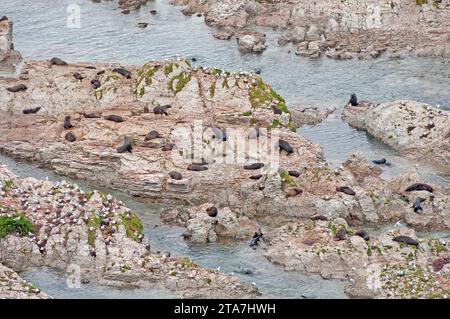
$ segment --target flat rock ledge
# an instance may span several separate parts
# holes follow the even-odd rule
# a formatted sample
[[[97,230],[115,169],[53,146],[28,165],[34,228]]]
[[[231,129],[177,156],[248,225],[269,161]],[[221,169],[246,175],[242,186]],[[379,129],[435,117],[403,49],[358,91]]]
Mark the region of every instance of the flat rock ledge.
[[[342,218],[335,219],[290,223],[267,235],[265,240],[267,245],[265,256],[272,262],[282,266],[287,270],[318,274],[327,279],[332,278],[349,280],[345,292],[352,296],[362,298],[450,298],[450,253],[447,241],[440,239],[419,239],[413,230],[405,227],[395,228],[385,231],[373,231],[367,230],[368,241],[357,235],[358,231],[365,230],[360,228],[350,227]],[[392,240],[398,236],[407,236],[416,241],[418,246],[410,245]]]
[[[164,287],[170,290],[176,295],[186,298],[247,298],[259,296],[257,288],[249,284],[244,283],[235,277],[199,267],[187,258],[173,257],[166,254],[151,252],[148,240],[144,237],[142,224],[135,214],[111,196],[96,191],[85,193],[77,185],[64,182],[39,181],[33,178],[18,179],[2,165],[0,168],[0,263],[18,272],[31,268],[48,267],[57,271],[66,272],[69,267],[77,266],[80,270],[82,280],[96,281],[100,284],[127,288],[150,287]]]
[[[186,231],[183,236],[190,241],[196,243],[202,243],[215,242],[221,239],[250,239],[255,233],[259,231],[260,227],[256,222],[251,220],[245,216],[240,216],[232,211],[227,207],[217,209],[217,216],[212,217],[208,215],[208,209],[215,206],[209,202],[192,208],[178,208],[164,212],[161,217],[164,223],[186,227]]]
[[[371,135],[377,138],[403,155],[413,159],[434,163],[449,167],[450,165],[450,112],[438,109],[430,105],[420,102],[404,100],[398,100],[377,105],[371,104],[367,104],[364,106],[346,106],[342,114],[342,119],[353,127],[366,131]]]

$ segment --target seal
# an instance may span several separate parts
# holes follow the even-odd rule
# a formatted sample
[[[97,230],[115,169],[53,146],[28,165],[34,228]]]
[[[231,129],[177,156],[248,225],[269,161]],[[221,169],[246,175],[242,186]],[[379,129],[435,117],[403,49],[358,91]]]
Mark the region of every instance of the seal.
[[[158,106],[153,109],[153,113],[156,115],[164,115],[168,116],[167,109],[171,108],[171,105],[166,105],[162,106]]]
[[[343,227],[341,227],[336,233],[334,237],[335,240],[338,241],[345,240],[347,236],[347,232],[345,228]]]
[[[86,118],[101,118],[101,116],[93,113],[83,113],[83,116]]]
[[[93,79],[92,81],[91,79],[91,84],[94,89],[97,89],[101,87],[101,82],[99,80],[95,79]]]
[[[265,166],[264,165],[263,163],[252,163],[254,164],[246,165],[245,164],[244,169],[249,170],[256,170],[261,168]]]
[[[282,111],[278,108],[276,107],[278,106],[273,105],[271,106],[273,113],[273,114],[278,115],[282,115]]]
[[[384,158],[382,158],[378,160],[372,160],[373,163],[378,165],[382,165],[391,166],[391,164]]]
[[[257,248],[255,247],[258,246],[260,240],[262,239],[263,234],[260,229],[259,231],[254,234],[252,239],[249,244],[250,248],[251,247]]]
[[[429,185],[422,183],[416,183],[406,188],[405,192],[418,191],[427,191],[431,193],[433,192],[433,188]]]
[[[200,165],[193,164],[189,164],[187,168],[187,170],[194,171],[203,171],[208,170],[208,167]]]
[[[59,66],[65,66],[69,65],[63,60],[59,58],[55,57],[54,57],[50,59],[50,66],[56,65]]]
[[[72,132],[68,132],[65,136],[65,139],[70,142],[74,142],[76,141],[76,137]]]
[[[183,179],[182,174],[176,171],[173,171],[169,172],[170,179],[171,178],[175,180],[181,180]]]
[[[440,271],[445,265],[450,263],[450,257],[440,257],[433,261],[432,266],[433,266],[433,270],[436,272]]]
[[[289,170],[288,173],[289,175],[295,177],[299,177],[300,175],[301,174],[297,171],[293,170]]]
[[[316,221],[328,221],[328,218],[326,216],[322,215],[314,215],[310,217],[311,220]]]
[[[355,93],[351,94],[351,96],[349,102],[348,100],[348,105],[354,106],[358,106],[358,102],[357,97]]]
[[[109,115],[104,118],[107,120],[112,121],[117,123],[124,122],[124,120],[121,116],[115,115]]]
[[[349,195],[354,196],[356,195],[355,191],[354,191],[350,188],[346,186],[341,186],[343,187],[338,187],[337,186],[336,191],[344,193]]]
[[[74,73],[73,74],[74,78],[80,81],[82,81],[84,78],[80,73],[76,72]]]
[[[112,71],[112,72],[117,73],[128,79],[131,79],[131,72],[125,69],[121,68],[114,68]]]
[[[27,90],[27,86],[23,84],[19,84],[17,85],[16,85],[12,87],[6,88],[7,91],[14,93]]]
[[[25,114],[36,114],[41,108],[42,107],[37,107],[35,108],[25,109],[22,111],[24,115]]]
[[[132,144],[131,139],[127,136],[125,136],[124,139],[124,144],[121,146],[117,148],[117,153],[123,153],[128,152],[132,153]]]
[[[74,127],[71,123],[71,118],[70,116],[66,116],[64,120],[64,129],[66,129],[66,130]]]
[[[261,174],[257,174],[259,175],[254,175],[250,176],[250,179],[254,180],[258,180],[262,178],[263,175]]]
[[[152,131],[148,133],[145,137],[145,141],[149,141],[157,138],[161,138],[161,136],[157,131],[153,130]]]
[[[415,199],[413,203],[413,208],[414,212],[418,214],[422,214],[423,212],[423,208],[421,207],[421,203],[425,201],[425,199],[420,197],[419,197]]]
[[[402,235],[403,236],[397,236],[392,239],[393,241],[402,243],[415,246],[419,246],[419,243],[411,237]]]
[[[173,150],[173,149],[176,145],[172,143],[164,143],[161,149],[163,150],[161,151],[169,151]]]
[[[365,231],[364,230],[360,230],[356,232],[355,235],[360,237],[364,239],[365,241],[369,241],[370,239],[370,238],[369,234]]]
[[[288,155],[293,153],[294,151],[294,150],[290,144],[286,141],[281,139],[276,143],[279,145],[275,146],[279,149],[280,152],[285,151]]]
[[[213,207],[210,207],[207,209],[206,210],[209,216],[212,217],[216,217],[218,214],[218,209],[216,207],[212,206]]]

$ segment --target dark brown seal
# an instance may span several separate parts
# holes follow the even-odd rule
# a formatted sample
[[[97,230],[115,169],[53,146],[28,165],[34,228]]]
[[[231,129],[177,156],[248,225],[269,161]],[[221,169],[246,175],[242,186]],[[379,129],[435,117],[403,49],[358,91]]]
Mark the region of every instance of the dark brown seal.
[[[25,114],[36,114],[41,108],[42,107],[37,107],[35,108],[25,109],[22,111],[24,115]]]
[[[338,187],[335,189],[339,192],[345,193],[345,194],[349,195],[354,196],[356,195],[355,191],[354,191],[350,188],[346,186],[341,186],[343,187]]]
[[[116,68],[111,71],[119,74],[128,79],[131,79],[131,72],[123,68]]]
[[[66,116],[64,120],[64,125],[63,125],[66,130],[74,127],[71,123],[71,116]]]
[[[170,174],[169,175],[172,179],[177,180],[181,180],[183,179],[182,174],[176,171],[172,171],[168,173]]]
[[[59,66],[64,66],[69,65],[65,61],[59,58],[55,57],[53,57],[50,61],[50,66],[56,65]]]
[[[72,132],[68,132],[65,136],[65,139],[70,142],[74,142],[76,141],[76,137]]]
[[[119,153],[123,153],[127,152],[132,153],[132,148],[133,150],[131,139],[127,136],[125,136],[124,139],[124,144],[117,148],[117,152]]]
[[[407,188],[406,189],[405,191],[407,192],[416,191],[427,191],[431,193],[433,192],[433,188],[429,185],[422,183],[416,183],[414,184],[413,184]]]
[[[187,168],[187,170],[194,171],[203,171],[208,170],[208,167],[200,165],[193,164],[189,164]]]
[[[149,141],[157,138],[161,138],[161,136],[157,131],[153,130],[152,131],[148,133],[145,137],[145,141]]]
[[[124,122],[124,120],[121,116],[115,115],[109,115],[104,118],[107,120],[112,121],[117,123]]]
[[[408,236],[403,236],[397,236],[393,238],[393,241],[402,243],[410,245],[419,246],[419,243],[415,240],[412,238]]]
[[[212,217],[216,217],[218,214],[218,210],[217,208],[213,206],[214,207],[210,207],[206,210],[209,216]]]
[[[16,85],[12,87],[7,88],[6,90],[10,92],[14,93],[27,90],[27,86],[23,84],[20,84]]]
[[[254,164],[246,165],[245,164],[244,169],[249,170],[256,170],[261,168],[265,166],[264,165],[263,163],[252,163]]]

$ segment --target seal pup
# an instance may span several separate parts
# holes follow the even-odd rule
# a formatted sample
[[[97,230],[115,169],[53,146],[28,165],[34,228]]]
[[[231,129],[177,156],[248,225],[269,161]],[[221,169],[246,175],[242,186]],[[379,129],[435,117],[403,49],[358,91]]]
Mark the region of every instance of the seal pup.
[[[64,66],[69,65],[65,61],[59,58],[55,57],[54,57],[50,59],[50,67],[54,65],[60,66]]]
[[[369,241],[370,239],[370,238],[369,234],[365,231],[364,230],[360,230],[356,232],[355,235],[360,237],[364,239],[365,241]]]
[[[341,227],[336,233],[334,237],[335,240],[337,241],[341,241],[346,239],[347,233],[346,229],[343,227]]]
[[[426,199],[419,197],[415,199],[413,203],[413,209],[415,213],[422,214],[423,212],[423,208],[421,207],[421,203],[425,201]]]
[[[71,116],[66,116],[64,120],[64,129],[66,129],[66,130],[74,127],[71,123]]]
[[[27,86],[23,84],[19,84],[17,85],[16,85],[12,87],[6,88],[7,91],[14,93],[27,90]]]
[[[80,81],[82,81],[84,78],[80,73],[76,72],[74,73],[73,74],[74,78]]]
[[[310,217],[311,220],[316,221],[328,221],[328,218],[326,216],[322,215],[314,215]]]
[[[206,210],[209,216],[212,217],[216,217],[218,214],[218,209],[215,207],[213,206],[206,209]]]
[[[115,68],[111,71],[117,73],[128,79],[131,79],[131,72],[125,69],[121,68]]]
[[[347,104],[352,106],[356,106],[360,105],[358,103],[357,97],[355,93],[351,94],[351,95],[350,99]]]
[[[287,141],[280,139],[277,144],[277,149],[278,147],[280,152],[285,151],[288,155],[293,153],[294,151],[294,150],[290,144]]]
[[[104,118],[107,120],[112,121],[117,123],[124,122],[124,120],[121,116],[115,115],[109,115]]]
[[[176,171],[172,171],[168,173],[170,174],[169,175],[171,179],[178,180],[182,180],[183,176],[182,178],[182,174]]]
[[[68,132],[65,136],[65,139],[70,142],[74,142],[76,141],[76,137],[72,132]]]
[[[91,79],[91,84],[94,89],[99,89],[97,88],[101,87],[101,82],[99,80],[95,79],[93,79],[92,81]]]
[[[187,168],[187,170],[194,171],[203,171],[208,170],[208,167],[201,165],[193,164],[189,164]]]
[[[378,160],[372,160],[372,163],[379,165],[383,165],[390,166],[392,165],[384,158],[382,158]]]
[[[244,169],[249,170],[256,170],[261,168],[264,167],[264,163],[255,163],[248,165],[244,165]]]
[[[335,189],[339,192],[341,192],[349,195],[354,196],[356,195],[355,191],[354,191],[350,188],[346,186],[341,186],[343,187],[338,187]]]
[[[36,114],[41,108],[42,107],[37,107],[35,108],[25,109],[22,111],[24,115],[25,114]]]
[[[419,246],[419,243],[411,237],[402,235],[403,236],[397,236],[392,239],[393,241],[406,244],[415,246]]]
[[[117,153],[123,153],[128,152],[132,153],[132,144],[131,139],[127,136],[125,136],[124,139],[124,144],[121,146],[117,148]]]
[[[250,179],[254,180],[258,180],[262,178],[263,175],[261,174],[257,174],[259,175],[254,175],[250,176]]]
[[[153,109],[153,113],[156,115],[164,115],[168,116],[167,109],[171,108],[171,105],[166,105],[162,106],[157,106]]]
[[[427,191],[431,193],[433,192],[433,188],[429,185],[422,183],[416,183],[406,188],[405,192],[418,191]]]
[[[145,137],[145,141],[149,141],[157,138],[161,138],[161,136],[157,131],[153,130],[152,131],[148,133]]]
[[[249,244],[250,247],[255,247],[255,249],[258,244],[259,244],[259,240],[262,238],[263,234],[261,231],[260,229],[257,233],[256,231],[255,233]]]

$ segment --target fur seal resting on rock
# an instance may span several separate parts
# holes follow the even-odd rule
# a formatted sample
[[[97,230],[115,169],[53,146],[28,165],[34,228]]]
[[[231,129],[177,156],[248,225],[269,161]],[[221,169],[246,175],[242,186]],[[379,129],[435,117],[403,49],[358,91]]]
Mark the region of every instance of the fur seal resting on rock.
[[[27,86],[23,84],[19,84],[17,85],[16,85],[12,87],[6,88],[7,91],[14,93],[27,90]]]
[[[169,172],[170,179],[171,178],[175,180],[182,180],[183,176],[182,178],[182,174],[176,171],[173,171]]]
[[[421,203],[425,201],[425,199],[420,197],[419,197],[415,199],[413,203],[413,209],[415,213],[422,214],[423,212],[423,208],[421,207]]]
[[[52,58],[51,58],[50,62],[50,66],[55,65],[60,66],[64,66],[69,65],[65,61],[59,58],[55,57],[54,57]]]
[[[370,239],[370,238],[369,234],[365,231],[364,230],[360,230],[356,232],[355,235],[360,237],[364,239],[365,241],[369,241]]]
[[[124,144],[121,146],[117,148],[117,153],[123,153],[128,152],[132,153],[132,144],[131,139],[127,136],[125,136],[124,139]]]
[[[173,150],[173,149],[175,146],[175,144],[171,143],[166,143],[162,146],[161,150],[164,151],[169,151]]]
[[[249,170],[256,170],[261,168],[265,166],[264,165],[263,163],[255,163],[248,165],[244,165],[244,169]]]
[[[433,188],[429,185],[422,183],[416,183],[406,188],[405,192],[418,191],[427,191],[431,193],[433,192]]]
[[[288,172],[289,175],[295,177],[299,177],[300,175],[300,173],[298,171],[290,170]]]
[[[166,105],[162,106],[158,106],[153,109],[153,113],[156,115],[164,115],[168,116],[167,109],[171,108],[171,105]]]
[[[200,165],[194,164],[189,164],[187,168],[187,170],[194,171],[203,171],[208,170],[208,167]]]
[[[343,227],[341,227],[336,233],[334,237],[335,240],[338,241],[345,240],[347,236],[347,232],[345,228]]]
[[[353,95],[352,93],[350,99],[347,104],[353,106],[357,106],[359,105],[358,102],[356,94],[353,93]]]
[[[249,246],[251,247],[255,247],[259,244],[259,240],[261,239],[263,235],[261,231],[260,230],[254,234],[252,240],[250,242]]]
[[[345,186],[341,186],[343,187],[338,187],[335,189],[339,192],[340,192],[344,193],[348,195],[355,196],[356,194],[357,193],[350,188]]]
[[[206,209],[207,212],[210,217],[216,217],[218,214],[218,210],[217,208],[213,206],[214,207],[208,207],[210,208]]]
[[[292,154],[294,151],[294,150],[290,144],[287,141],[280,139],[277,144],[279,144],[275,147],[279,148],[279,149],[280,152],[284,151],[288,154]]]
[[[152,131],[148,133],[145,137],[145,141],[149,141],[157,138],[161,138],[161,136],[157,131],[153,130]]]
[[[257,174],[259,175],[254,175],[250,176],[250,179],[254,180],[258,180],[262,178],[263,175],[261,174]]]
[[[72,132],[68,132],[65,136],[65,139],[70,142],[74,142],[76,141],[76,137]]]
[[[419,246],[419,243],[411,237],[402,235],[403,236],[397,236],[392,239],[393,241],[410,245]]]
[[[99,80],[95,79],[93,79],[92,81],[91,79],[91,84],[94,89],[99,89],[97,88],[101,87],[101,82]]]
[[[375,164],[380,165],[384,165],[388,166],[392,165],[388,162],[387,161],[385,158],[381,158],[383,159],[375,160],[371,161]]]
[[[131,72],[125,69],[121,68],[116,68],[111,71],[119,74],[128,79],[131,79]]]
[[[83,113],[83,116],[86,118],[101,118],[101,116],[97,114],[91,113]]]
[[[115,115],[109,115],[104,118],[107,120],[112,121],[117,123],[124,122],[124,120],[121,116]]]
[[[74,127],[71,123],[71,116],[66,116],[64,120],[64,129],[66,129],[66,130]]]
[[[282,111],[274,105],[271,106],[273,113],[273,114],[278,115],[282,115]]]
[[[328,218],[326,216],[322,215],[314,215],[310,217],[311,220],[316,221],[328,221]]]
[[[37,107],[35,108],[25,109],[22,111],[24,115],[25,114],[36,114],[41,108],[42,107]]]
[[[80,81],[82,81],[84,78],[80,73],[76,72],[74,73],[73,74],[74,78]]]

